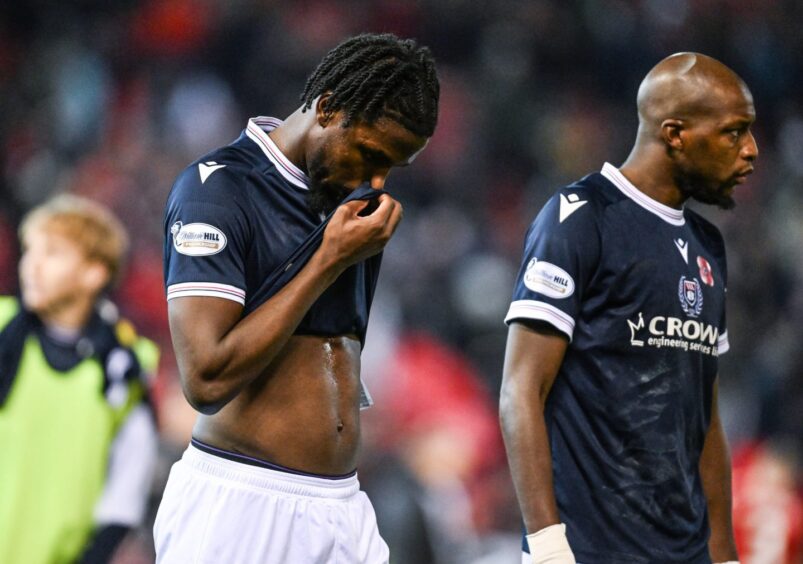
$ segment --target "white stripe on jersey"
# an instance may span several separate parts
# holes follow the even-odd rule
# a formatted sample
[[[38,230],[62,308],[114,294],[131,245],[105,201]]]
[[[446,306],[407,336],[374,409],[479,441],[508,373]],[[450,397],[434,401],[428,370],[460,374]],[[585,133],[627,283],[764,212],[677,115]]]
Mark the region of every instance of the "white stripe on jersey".
[[[275,166],[282,176],[291,183],[299,188],[308,189],[309,180],[305,173],[297,167],[282,153],[269,136],[268,133],[283,123],[282,121],[276,118],[262,116],[249,119],[246,129],[246,135],[259,146],[262,151]]]
[[[574,319],[564,312],[554,306],[546,303],[533,300],[518,300],[512,302],[505,319],[505,323],[509,323],[517,319],[528,319],[545,321],[567,335],[571,341],[575,324]]]
[[[614,184],[618,189],[640,206],[661,218],[668,223],[678,226],[683,226],[685,222],[683,211],[665,205],[651,198],[639,190],[614,166],[606,162],[601,170],[601,174]]]
[[[234,286],[216,283],[190,282],[186,283],[180,283],[172,285],[167,288],[167,300],[180,297],[196,296],[217,297],[235,301],[244,305],[246,295],[245,291]]]

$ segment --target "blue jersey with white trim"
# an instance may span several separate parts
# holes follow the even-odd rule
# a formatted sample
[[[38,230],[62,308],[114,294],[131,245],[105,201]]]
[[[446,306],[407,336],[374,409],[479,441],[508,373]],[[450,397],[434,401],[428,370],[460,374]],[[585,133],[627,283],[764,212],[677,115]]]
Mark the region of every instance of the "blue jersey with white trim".
[[[164,273],[168,300],[184,296],[212,296],[236,301],[244,306],[243,316],[247,315],[268,299],[278,290],[272,283],[275,273],[321,224],[324,218],[310,210],[307,200],[307,176],[282,155],[267,133],[282,122],[274,118],[254,118],[240,137],[233,143],[210,153],[193,163],[179,175],[168,197],[165,215]],[[356,335],[364,343],[369,311],[378,274],[378,260],[360,262],[346,270],[314,303],[296,330],[296,334],[330,335]]]
[[[562,520],[567,526],[567,536],[578,561],[593,563],[651,563],[658,562],[709,563],[707,509],[698,466],[710,419],[713,384],[718,372],[717,356],[728,349],[725,321],[726,271],[724,241],[716,228],[693,211],[670,209],[640,192],[614,167],[608,164],[602,170],[560,190],[544,207],[527,232],[524,256],[506,322],[544,321],[564,333],[571,341],[546,403],[545,416],[551,446],[555,494]]]

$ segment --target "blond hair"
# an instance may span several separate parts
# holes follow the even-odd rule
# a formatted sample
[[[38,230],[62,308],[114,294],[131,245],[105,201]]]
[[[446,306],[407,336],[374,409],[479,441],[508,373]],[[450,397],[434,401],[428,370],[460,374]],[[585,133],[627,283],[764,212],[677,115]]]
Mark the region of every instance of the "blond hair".
[[[116,281],[121,269],[124,256],[128,249],[128,238],[123,226],[116,216],[106,207],[91,200],[77,196],[64,194],[55,197],[34,209],[25,216],[19,228],[20,239],[24,246],[29,234],[34,230],[42,230],[59,234],[74,242],[82,251],[88,260],[100,262],[108,269],[111,283]]]

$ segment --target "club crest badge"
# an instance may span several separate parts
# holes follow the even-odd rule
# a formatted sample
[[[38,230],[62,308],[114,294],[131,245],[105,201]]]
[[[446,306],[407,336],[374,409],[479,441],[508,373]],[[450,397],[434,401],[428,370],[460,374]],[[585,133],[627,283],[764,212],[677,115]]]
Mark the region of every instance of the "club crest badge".
[[[702,256],[697,256],[697,264],[699,268],[699,272],[701,279],[702,283],[712,287],[714,286],[714,279],[711,267],[708,261]]]
[[[681,306],[685,314],[691,317],[698,317],[702,311],[703,303],[703,295],[700,283],[696,278],[688,279],[684,276],[681,276],[678,288],[678,294]]]

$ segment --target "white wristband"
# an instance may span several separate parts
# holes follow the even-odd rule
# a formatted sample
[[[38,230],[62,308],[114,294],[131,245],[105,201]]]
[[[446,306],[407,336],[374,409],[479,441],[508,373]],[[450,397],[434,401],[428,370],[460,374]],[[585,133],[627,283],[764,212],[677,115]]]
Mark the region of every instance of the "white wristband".
[[[531,555],[533,564],[577,564],[565,534],[565,524],[555,524],[526,536]]]
[[[726,561],[728,562],[715,563],[718,564],[740,564],[740,562],[738,561]]]

